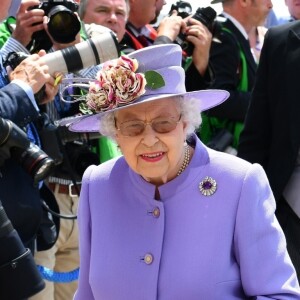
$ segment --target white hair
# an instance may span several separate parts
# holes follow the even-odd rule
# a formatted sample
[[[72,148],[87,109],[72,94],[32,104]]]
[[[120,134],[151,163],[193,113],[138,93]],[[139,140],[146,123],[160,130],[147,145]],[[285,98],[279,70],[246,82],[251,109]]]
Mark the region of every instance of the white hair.
[[[199,99],[195,98],[190,99],[185,101],[184,97],[180,97],[179,96],[178,101],[181,111],[181,120],[187,124],[187,136],[188,136],[195,132],[196,129],[198,129],[202,122],[201,113],[201,109],[199,103]]]
[[[187,136],[191,135],[200,126],[202,121],[201,114],[201,110],[198,99],[194,98],[187,100],[182,96],[177,96],[179,97],[174,97],[178,104],[180,109],[181,115],[181,120],[187,124]],[[106,112],[100,119],[100,128],[99,130],[102,135],[107,136],[114,140],[115,140],[116,130],[115,115],[113,111],[111,112]]]

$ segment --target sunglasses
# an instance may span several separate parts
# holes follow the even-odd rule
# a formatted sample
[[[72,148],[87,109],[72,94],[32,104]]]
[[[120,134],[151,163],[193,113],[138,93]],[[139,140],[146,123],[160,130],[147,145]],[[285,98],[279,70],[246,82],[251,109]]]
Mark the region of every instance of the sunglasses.
[[[144,131],[147,125],[150,125],[153,130],[157,133],[164,134],[164,133],[168,133],[174,130],[177,126],[181,119],[181,115],[180,114],[179,119],[177,119],[173,117],[161,117],[153,119],[151,122],[145,122],[141,120],[136,120],[128,121],[121,123],[117,128],[118,132],[119,130],[123,136],[134,137],[142,134]]]

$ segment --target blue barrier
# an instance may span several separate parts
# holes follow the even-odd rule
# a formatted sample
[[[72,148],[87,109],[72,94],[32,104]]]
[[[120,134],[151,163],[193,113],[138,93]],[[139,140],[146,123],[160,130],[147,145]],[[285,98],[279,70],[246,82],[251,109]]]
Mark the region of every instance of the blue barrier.
[[[50,269],[40,265],[37,265],[37,267],[43,279],[53,282],[62,283],[67,283],[73,281],[78,280],[79,272],[79,268],[69,272],[56,272]]]

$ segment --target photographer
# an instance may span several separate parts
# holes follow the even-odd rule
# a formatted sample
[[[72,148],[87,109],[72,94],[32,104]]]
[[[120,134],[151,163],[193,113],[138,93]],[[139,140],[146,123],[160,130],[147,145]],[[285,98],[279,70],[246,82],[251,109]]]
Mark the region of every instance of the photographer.
[[[126,54],[131,52],[151,45],[156,41],[159,43],[172,43],[175,39],[179,33],[181,29],[185,27],[185,24],[182,18],[175,13],[171,16],[164,19],[161,23],[160,27],[157,32],[153,27],[149,25],[152,20],[156,17],[156,0],[144,1],[140,0],[136,1],[129,0],[130,6],[129,16],[126,25],[126,31],[124,36],[120,43],[122,47],[122,51]],[[141,11],[143,12],[141,15]]]
[[[64,103],[57,96],[54,102],[40,108],[46,113],[41,128],[42,141],[47,141],[42,145],[46,153],[50,147],[58,149],[57,167],[55,171],[46,181],[47,185],[53,192],[60,210],[60,214],[71,216],[77,215],[78,195],[80,191],[81,174],[89,164],[99,164],[99,156],[89,150],[92,146],[98,149],[98,139],[99,139],[101,161],[121,154],[108,138],[99,138],[90,141],[87,135],[74,135],[70,141],[70,131],[64,132],[59,130],[58,135],[52,134],[50,129],[54,127],[53,122],[78,113],[78,106]],[[52,1],[46,1],[40,4],[39,1],[23,0],[16,18],[16,28],[2,49],[7,54],[12,51],[28,53],[34,45],[40,45],[43,34],[48,31],[49,18],[44,17],[50,9],[56,9],[57,4]],[[36,263],[57,272],[69,272],[79,267],[77,219],[60,218],[60,228],[58,238],[55,244],[49,249],[42,248],[38,244],[38,250],[35,254]],[[61,299],[65,300],[72,299],[77,286],[77,280],[65,283],[46,281],[46,288],[32,299]],[[52,47],[47,43],[50,52],[68,47],[76,44],[91,36],[97,35],[105,27],[81,23],[81,35],[77,32],[73,40],[67,42],[57,42],[49,32],[48,39]],[[74,76],[94,78],[100,67],[96,66],[78,71],[76,74],[67,74],[66,77],[70,77],[70,82]],[[75,10],[70,15],[76,15],[75,1],[62,1],[58,4]],[[44,22],[45,32],[39,32],[40,28],[36,21]],[[127,19],[127,6],[124,0],[124,15]],[[90,9],[85,15],[90,15]],[[118,7],[119,11],[123,5]],[[109,29],[114,30],[115,26]],[[120,32],[115,32],[118,36]],[[70,38],[67,33],[66,38]]]
[[[1,236],[1,262],[2,267],[0,271],[1,289],[1,299],[6,300],[18,300],[36,293],[44,287],[36,270],[35,265],[30,259],[30,252],[26,251],[23,256],[24,246],[33,252],[35,247],[35,242],[37,231],[41,218],[41,209],[39,191],[37,187],[34,183],[34,179],[14,160],[9,157],[9,153],[3,156],[3,146],[0,146],[0,197],[4,208],[16,231],[6,231],[7,235]],[[32,55],[22,62],[19,67],[9,74],[3,66],[2,53],[0,53],[0,117],[6,118],[27,129],[31,128],[31,122],[38,117],[39,113],[38,108],[33,95],[40,90],[43,85],[46,84],[45,97],[41,99],[41,103],[45,103],[51,100],[57,92],[57,88],[54,85],[54,78],[48,73],[48,69],[40,57],[44,55],[45,51],[40,51],[39,54]],[[5,0],[1,2],[0,20],[4,19],[15,4],[13,1]],[[18,260],[14,266],[18,267],[12,271],[10,261],[12,259]],[[21,262],[18,258],[19,254],[23,257]],[[17,268],[23,265],[24,269]]]
[[[57,92],[58,88],[54,86],[54,79],[48,72],[48,68],[40,57],[44,55],[46,51],[41,51],[37,54],[31,55],[26,59],[13,71],[8,74],[3,66],[2,53],[0,59],[1,70],[0,75],[0,117],[11,120],[23,128],[29,133],[30,129],[34,135],[34,129],[30,123],[39,116],[38,104],[46,103],[53,99]],[[34,183],[33,179],[17,162],[12,159],[6,159],[0,167],[0,196],[7,214],[25,246],[34,251],[36,234],[41,218],[41,208],[38,188]],[[6,0],[1,2],[0,20],[2,20],[7,16],[11,1]],[[33,96],[45,85],[45,97],[37,104]],[[35,136],[36,140],[39,136]],[[2,151],[0,146],[0,152]]]
[[[244,120],[249,106],[251,93],[256,77],[257,63],[249,42],[249,36],[253,30],[263,23],[272,7],[272,0],[262,1],[263,0],[242,2],[237,0],[213,0],[211,4],[222,3],[223,11],[219,16],[223,21],[221,26],[222,28],[218,37],[218,41],[213,41],[210,53],[210,61],[213,67],[215,74],[215,79],[211,88],[220,89],[224,89],[230,92],[230,97],[226,102],[217,107],[205,112],[206,118],[202,124],[201,135],[202,141],[206,143],[210,141],[215,137],[223,130],[230,133],[234,139],[231,145],[232,153],[236,154],[236,148],[238,144],[239,135],[243,127]]]
[[[187,42],[191,43],[194,47],[192,52],[189,56],[185,55],[185,59],[183,62],[186,72],[186,87],[189,91],[208,88],[213,78],[213,73],[209,65],[209,52],[212,39],[212,35],[208,28],[198,20],[186,15],[182,18],[178,11],[175,9],[170,12],[170,16],[163,18],[156,31],[150,24],[157,16],[156,1],[147,1],[139,0],[137,1],[130,1],[130,12],[126,27],[126,32],[121,42],[122,51],[128,53],[152,45],[165,44],[174,43],[180,34],[184,34]],[[140,13],[142,8],[143,14]],[[181,3],[182,1],[176,1]]]

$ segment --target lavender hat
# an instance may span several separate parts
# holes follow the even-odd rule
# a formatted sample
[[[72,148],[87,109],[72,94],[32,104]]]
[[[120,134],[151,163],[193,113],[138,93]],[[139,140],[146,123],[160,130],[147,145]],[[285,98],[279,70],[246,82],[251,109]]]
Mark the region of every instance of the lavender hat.
[[[190,92],[186,92],[185,83],[185,70],[181,67],[182,61],[182,51],[179,45],[173,44],[165,44],[163,45],[151,46],[141,49],[121,58],[104,63],[102,70],[97,74],[97,81],[91,84],[84,104],[81,110],[89,114],[81,116],[74,120],[69,126],[69,130],[77,132],[99,132],[99,120],[106,112],[110,112],[142,103],[177,96],[182,96],[186,100],[195,99],[199,99],[199,106],[201,111],[209,109],[223,102],[229,97],[229,93],[224,90],[203,90]]]

